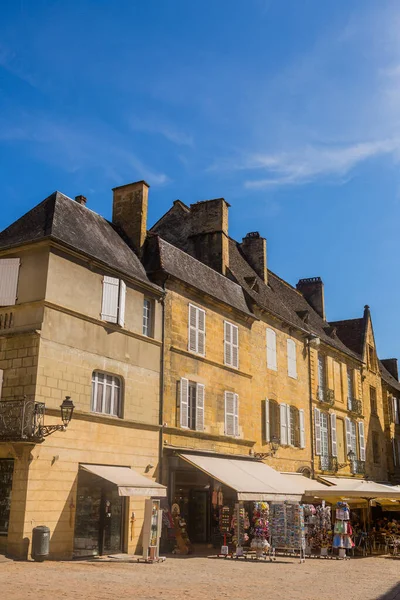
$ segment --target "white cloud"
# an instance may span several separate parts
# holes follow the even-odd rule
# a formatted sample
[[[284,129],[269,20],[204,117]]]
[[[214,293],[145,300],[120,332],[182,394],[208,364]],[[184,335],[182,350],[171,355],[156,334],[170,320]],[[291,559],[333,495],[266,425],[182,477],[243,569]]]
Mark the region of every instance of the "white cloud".
[[[153,117],[144,119],[142,118],[134,118],[130,119],[130,125],[133,130],[146,133],[160,135],[164,137],[169,141],[177,145],[193,146],[194,142],[193,137],[169,123],[162,121],[154,115]]]

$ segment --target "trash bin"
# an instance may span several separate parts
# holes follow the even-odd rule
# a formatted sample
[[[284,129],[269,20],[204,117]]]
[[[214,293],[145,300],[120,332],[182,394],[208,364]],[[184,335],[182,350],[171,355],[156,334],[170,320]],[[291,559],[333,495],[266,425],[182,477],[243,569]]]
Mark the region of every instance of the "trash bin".
[[[33,559],[38,562],[42,562],[46,559],[49,554],[50,530],[47,526],[38,526],[33,529],[32,534],[32,549],[31,554]]]

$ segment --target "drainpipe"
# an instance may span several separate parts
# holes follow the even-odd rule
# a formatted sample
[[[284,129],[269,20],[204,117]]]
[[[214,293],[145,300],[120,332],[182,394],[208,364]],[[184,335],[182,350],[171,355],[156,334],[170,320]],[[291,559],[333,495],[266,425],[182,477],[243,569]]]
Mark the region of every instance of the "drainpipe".
[[[162,312],[162,344],[160,356],[160,386],[159,421],[160,426],[159,435],[159,482],[162,483],[163,475],[163,440],[164,406],[164,383],[165,375],[164,371],[165,357],[165,295],[166,290],[165,285],[169,276],[167,275],[162,285],[164,291],[164,295],[161,300]]]
[[[311,365],[311,340],[315,339],[316,336],[309,335],[306,339],[308,354],[308,363],[309,385],[309,403],[310,425],[310,431],[311,453],[311,464],[312,478],[315,479],[315,467],[314,460],[315,462],[314,445],[314,435],[313,418],[312,395]]]

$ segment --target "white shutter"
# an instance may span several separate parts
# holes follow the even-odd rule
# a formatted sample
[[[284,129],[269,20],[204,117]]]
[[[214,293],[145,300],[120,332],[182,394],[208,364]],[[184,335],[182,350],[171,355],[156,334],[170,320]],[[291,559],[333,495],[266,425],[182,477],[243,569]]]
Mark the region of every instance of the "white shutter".
[[[232,363],[231,363],[233,367],[238,368],[239,364],[239,338],[238,327],[234,325],[231,325],[232,341]]]
[[[392,438],[392,443],[393,457],[394,467],[398,466],[397,465],[397,460],[396,449],[395,438]]]
[[[270,416],[269,403],[269,399],[266,399],[265,402],[265,440],[267,443],[270,442]]]
[[[345,419],[346,440],[346,454],[348,454],[352,448],[352,441],[351,422],[350,420],[347,416]]]
[[[235,432],[235,397],[234,393],[225,391],[225,435],[234,436]]]
[[[188,350],[193,352],[197,352],[197,308],[191,304],[189,304],[188,323]]]
[[[336,415],[335,413],[331,413],[330,417],[331,421],[331,452],[333,457],[337,457],[337,434],[336,419]]]
[[[9,258],[5,259],[0,259],[0,306],[6,306],[15,305],[16,301],[20,260],[19,258]]]
[[[287,351],[288,371],[288,375],[293,378],[297,378],[296,352],[296,347],[295,342],[291,339],[287,339]]]
[[[188,379],[184,378],[181,378],[180,385],[180,426],[186,428],[188,427],[188,395],[189,391],[188,389],[189,385],[188,383]]]
[[[392,398],[393,406],[393,413],[394,423],[397,424],[399,423],[398,404],[398,401],[396,397],[393,396]]]
[[[365,441],[364,422],[359,420],[358,425],[359,441],[360,455],[360,459],[361,461],[365,461],[366,456],[365,449]]]
[[[204,411],[205,389],[205,385],[197,383],[196,388],[196,431],[204,431]]]
[[[224,363],[229,366],[232,365],[232,325],[228,322],[224,320]]]
[[[277,370],[276,342],[276,332],[271,329],[267,329],[266,332],[267,354],[267,367],[274,370]]]
[[[117,323],[118,312],[119,292],[119,279],[107,276],[104,276],[103,281],[103,289],[102,306],[101,319],[113,323]]]
[[[205,355],[205,311],[197,307],[197,352],[202,355]]]
[[[119,296],[118,321],[118,324],[122,327],[124,327],[125,318],[125,314],[126,292],[126,285],[124,281],[120,279]]]
[[[300,448],[305,448],[306,444],[305,443],[305,420],[304,411],[303,409],[299,409],[299,419],[300,439]]]
[[[287,443],[288,445],[292,445],[291,442],[291,409],[290,405],[286,405],[286,411],[287,421],[286,419],[287,425]]]
[[[315,454],[317,455],[321,455],[321,426],[320,411],[317,407],[314,410],[314,415],[315,437]]]
[[[287,430],[287,409],[286,404],[280,404],[280,441],[281,445],[287,445],[288,443]]]
[[[239,398],[238,394],[234,394],[234,432],[235,436],[239,436]]]

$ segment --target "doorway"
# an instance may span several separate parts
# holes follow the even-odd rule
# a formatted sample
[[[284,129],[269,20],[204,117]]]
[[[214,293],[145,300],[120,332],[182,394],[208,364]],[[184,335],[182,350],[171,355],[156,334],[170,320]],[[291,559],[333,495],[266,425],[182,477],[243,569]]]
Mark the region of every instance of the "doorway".
[[[119,496],[117,486],[106,481],[101,478],[86,472],[80,471],[78,478],[74,543],[74,557],[93,556],[123,552],[122,526],[125,509],[124,497]]]

